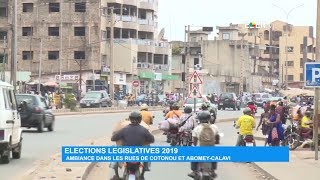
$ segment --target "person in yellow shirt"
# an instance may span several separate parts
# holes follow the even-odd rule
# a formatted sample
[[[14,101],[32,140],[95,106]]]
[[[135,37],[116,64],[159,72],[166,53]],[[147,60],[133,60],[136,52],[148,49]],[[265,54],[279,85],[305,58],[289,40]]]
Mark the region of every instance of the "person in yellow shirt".
[[[165,119],[167,119],[177,117],[179,120],[182,115],[182,113],[179,109],[179,106],[176,104],[175,104],[171,107],[173,107],[173,110],[168,112],[165,117]]]
[[[251,115],[251,109],[249,108],[245,108],[243,111],[244,115],[240,116],[235,125],[238,130],[239,128],[239,135],[237,141],[236,146],[240,146],[240,145],[243,140],[244,136],[249,135],[253,135],[253,129],[255,128],[256,124],[254,119]]]
[[[311,120],[311,113],[310,111],[306,111],[305,114],[301,120],[301,128],[300,128],[303,133],[307,133],[311,135],[309,136],[312,137],[311,134],[312,136],[312,129],[310,125],[311,124],[314,122]]]
[[[148,111],[148,105],[146,104],[142,104],[140,110],[140,112],[142,116],[142,122],[143,120],[146,124],[151,125],[153,124],[153,119],[154,117],[150,111]]]

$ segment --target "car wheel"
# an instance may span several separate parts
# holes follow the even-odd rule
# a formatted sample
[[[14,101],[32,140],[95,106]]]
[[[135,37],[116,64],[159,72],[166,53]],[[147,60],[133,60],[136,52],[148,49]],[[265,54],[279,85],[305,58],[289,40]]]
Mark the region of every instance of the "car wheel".
[[[22,144],[22,140],[20,140],[19,145],[15,148],[12,150],[12,158],[15,159],[20,159],[21,158]]]
[[[54,131],[54,119],[48,127],[48,131],[50,131],[50,132]]]
[[[218,110],[221,110],[221,106],[218,106]]]
[[[44,122],[45,121],[41,120],[38,125],[37,129],[39,133],[42,133],[44,128]]]
[[[222,109],[223,110],[227,109],[223,106]]]
[[[112,102],[109,102],[108,105],[108,107],[112,107]]]
[[[1,163],[5,164],[9,164],[10,160],[10,153],[9,155],[7,154],[3,155],[1,157]]]

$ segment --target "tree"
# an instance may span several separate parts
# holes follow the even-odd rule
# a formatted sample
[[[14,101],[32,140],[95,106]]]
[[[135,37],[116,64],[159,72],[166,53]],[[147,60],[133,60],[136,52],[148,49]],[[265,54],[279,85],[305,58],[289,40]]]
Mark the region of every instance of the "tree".
[[[177,45],[174,45],[172,48],[172,55],[180,55],[182,52],[182,48]]]

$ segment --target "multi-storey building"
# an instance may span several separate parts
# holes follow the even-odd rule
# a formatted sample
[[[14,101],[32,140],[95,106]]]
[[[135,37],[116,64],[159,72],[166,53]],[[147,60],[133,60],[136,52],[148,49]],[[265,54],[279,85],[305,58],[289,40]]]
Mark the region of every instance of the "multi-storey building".
[[[254,63],[252,75],[262,75],[263,77],[262,81],[264,85],[270,85],[271,79],[275,80],[278,79],[279,81],[278,85],[284,85],[287,78],[289,87],[303,87],[303,67],[305,62],[309,62],[314,60],[314,51],[315,43],[313,35],[313,26],[294,26],[285,22],[275,21],[270,24],[259,23],[254,27],[250,27],[247,25],[239,25],[241,31],[247,33],[246,40],[252,45],[256,46],[256,51],[251,54],[251,58]],[[286,46],[289,48],[286,54]]]
[[[61,86],[71,86],[76,90],[81,89],[81,91],[108,89],[110,57],[111,50],[110,45],[110,29],[112,22],[114,29],[114,46],[113,51],[114,73],[114,88],[117,93],[131,93],[135,90],[135,92],[149,92],[153,90],[160,92],[164,91],[169,88],[169,82],[177,78],[170,75],[169,61],[171,61],[171,50],[169,45],[163,38],[163,30],[159,35],[157,29],[157,12],[158,4],[157,0],[134,0],[124,1],[104,0],[76,1],[54,0],[43,1],[35,0],[27,1],[21,0],[18,4],[18,41],[18,70],[29,70],[32,74],[33,80],[37,81],[41,72],[41,82],[53,81],[58,83],[61,82]],[[135,80],[139,80],[140,87],[133,87],[131,83]],[[111,9],[113,9],[114,16],[114,21],[111,20]]]

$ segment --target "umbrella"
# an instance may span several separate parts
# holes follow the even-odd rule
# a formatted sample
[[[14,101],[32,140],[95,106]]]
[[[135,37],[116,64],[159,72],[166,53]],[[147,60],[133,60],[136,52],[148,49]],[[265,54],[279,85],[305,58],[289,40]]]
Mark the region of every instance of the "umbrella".
[[[58,84],[56,82],[50,81],[45,83],[44,82],[44,86],[57,87],[58,87]]]
[[[117,122],[113,128],[112,130],[112,134],[116,133],[115,132],[120,130],[130,124],[132,123],[130,121],[126,119],[127,120],[122,120]],[[141,121],[140,125],[147,129],[150,133],[152,131],[151,126],[147,125],[144,121]],[[122,143],[121,141],[117,141],[116,143],[117,145],[121,145]]]

